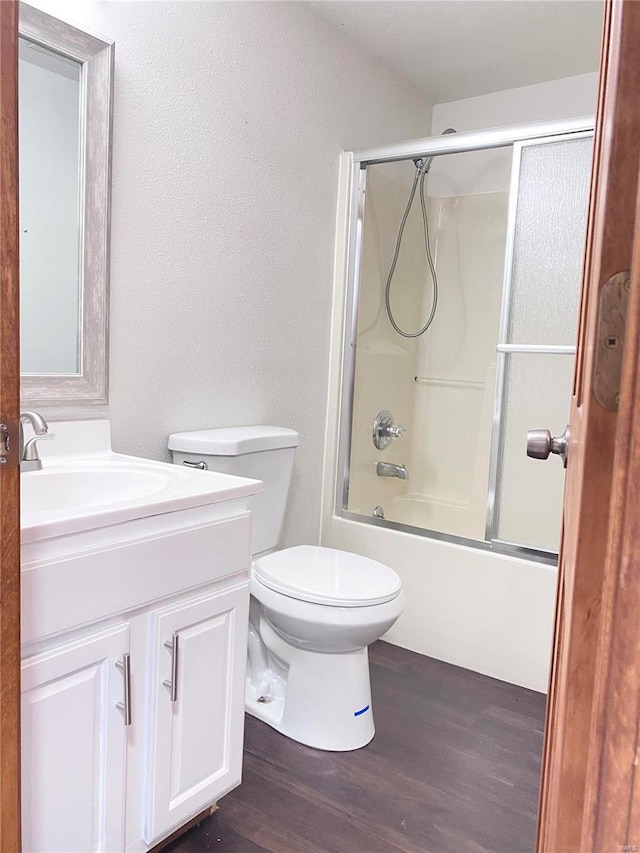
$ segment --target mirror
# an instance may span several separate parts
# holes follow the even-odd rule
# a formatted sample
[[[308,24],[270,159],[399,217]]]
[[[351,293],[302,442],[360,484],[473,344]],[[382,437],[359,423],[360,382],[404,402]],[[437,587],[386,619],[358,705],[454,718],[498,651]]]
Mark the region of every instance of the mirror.
[[[31,404],[70,405],[107,403],[107,363],[109,179],[113,46],[21,3],[19,54],[20,227],[21,305],[21,368],[22,400]]]
[[[52,374],[73,375],[79,372],[79,332],[80,189],[80,63],[49,50],[21,36],[19,40],[19,105],[21,328],[21,371],[26,374]]]

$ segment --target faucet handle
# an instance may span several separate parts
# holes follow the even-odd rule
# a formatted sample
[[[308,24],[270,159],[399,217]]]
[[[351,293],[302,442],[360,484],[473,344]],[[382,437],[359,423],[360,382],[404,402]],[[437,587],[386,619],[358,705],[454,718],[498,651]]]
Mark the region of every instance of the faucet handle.
[[[395,424],[393,416],[389,410],[381,410],[377,415],[373,424],[372,433],[373,442],[376,448],[380,450],[384,450],[388,447],[392,440],[404,437],[407,432],[405,427]]]
[[[391,424],[386,430],[386,434],[392,439],[396,439],[404,437],[406,435],[407,431],[406,427],[394,424]]]
[[[39,461],[39,457],[37,447],[37,442],[45,440],[51,440],[55,438],[55,434],[51,433],[46,433],[44,434],[36,435],[25,443],[22,457],[22,461]]]

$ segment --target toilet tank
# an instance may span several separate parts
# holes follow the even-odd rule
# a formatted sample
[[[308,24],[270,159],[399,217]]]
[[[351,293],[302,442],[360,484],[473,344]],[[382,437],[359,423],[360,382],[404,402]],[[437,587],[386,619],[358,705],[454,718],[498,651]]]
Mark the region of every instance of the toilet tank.
[[[252,554],[256,555],[277,546],[281,538],[295,452],[299,442],[299,433],[292,429],[264,425],[222,428],[176,433],[169,436],[168,447],[172,452],[173,463],[203,468],[202,462],[211,471],[258,479],[264,483],[263,491],[251,498],[252,522]]]

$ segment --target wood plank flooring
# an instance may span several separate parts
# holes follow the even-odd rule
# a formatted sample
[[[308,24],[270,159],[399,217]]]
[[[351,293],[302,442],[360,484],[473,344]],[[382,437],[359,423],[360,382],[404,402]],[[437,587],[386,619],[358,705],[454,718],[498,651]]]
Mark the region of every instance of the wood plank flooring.
[[[351,753],[330,753],[312,750],[284,737],[250,716],[246,720],[243,784],[220,801],[220,810],[165,849],[173,853],[215,850],[224,853],[456,853],[530,853],[534,848],[545,704],[545,696],[473,673],[378,641],[370,649],[370,655],[376,736],[366,748]]]

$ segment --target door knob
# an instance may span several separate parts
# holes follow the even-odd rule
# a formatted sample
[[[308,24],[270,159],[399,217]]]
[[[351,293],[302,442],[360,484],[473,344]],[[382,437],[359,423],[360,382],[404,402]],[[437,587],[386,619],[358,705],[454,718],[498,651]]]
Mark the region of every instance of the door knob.
[[[562,435],[557,437],[553,437],[548,429],[536,429],[527,431],[527,455],[532,458],[541,459],[547,459],[550,454],[556,454],[560,456],[563,462],[563,465],[566,469],[570,434],[569,424]]]

